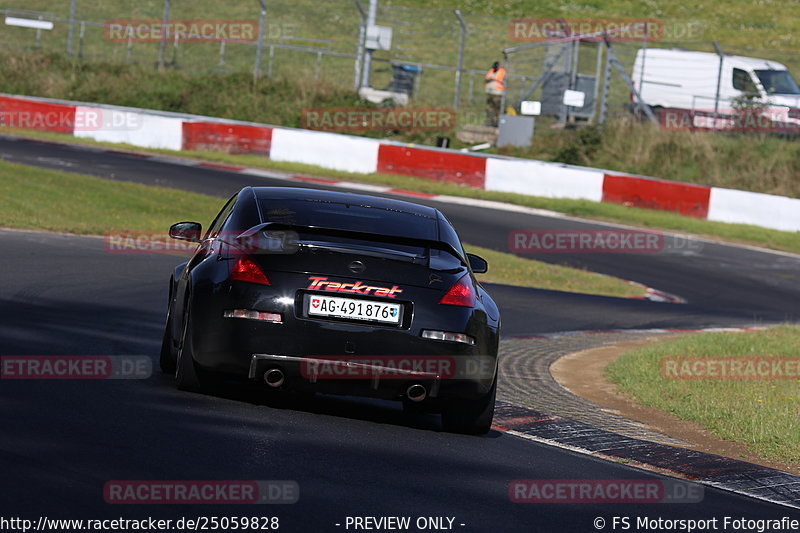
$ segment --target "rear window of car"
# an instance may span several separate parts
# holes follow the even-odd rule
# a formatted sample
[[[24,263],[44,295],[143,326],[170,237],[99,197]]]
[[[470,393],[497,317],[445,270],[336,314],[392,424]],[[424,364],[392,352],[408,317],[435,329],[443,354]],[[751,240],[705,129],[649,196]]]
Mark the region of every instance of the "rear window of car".
[[[259,202],[264,221],[304,226],[312,226],[338,230],[357,231],[399,237],[406,237],[431,240],[438,240],[437,219],[424,215],[379,207],[326,201],[308,200],[262,199]]]

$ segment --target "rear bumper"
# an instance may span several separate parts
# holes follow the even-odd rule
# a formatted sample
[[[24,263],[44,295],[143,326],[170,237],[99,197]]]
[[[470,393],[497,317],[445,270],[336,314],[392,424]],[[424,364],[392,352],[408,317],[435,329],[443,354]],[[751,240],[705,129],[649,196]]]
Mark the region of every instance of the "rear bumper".
[[[324,380],[328,369],[332,370],[334,374],[357,376],[359,382],[355,388],[362,388],[368,380],[370,390],[377,395],[382,391],[393,395],[397,394],[397,389],[404,390],[412,384],[423,384],[429,397],[434,398],[438,397],[443,377],[443,373],[392,367],[341,359],[333,359],[264,354],[252,354],[248,378],[257,379],[273,368],[281,369],[292,380],[304,379],[311,387]],[[348,383],[340,383],[336,386],[347,388]]]
[[[369,331],[366,327],[341,324],[307,322],[301,327],[286,328],[286,324],[264,324],[242,319],[221,319],[212,327],[196,327],[193,345],[196,362],[207,370],[223,373],[235,378],[261,381],[268,370],[278,367],[286,377],[283,388],[338,394],[396,399],[404,396],[408,386],[422,383],[431,399],[453,397],[474,398],[485,394],[491,387],[497,369],[497,352],[486,346],[471,345],[425,339],[408,331],[386,329]],[[347,352],[350,346],[356,351]]]
[[[314,319],[304,315],[296,292],[285,293],[269,288],[242,294],[226,294],[227,290],[195,291],[192,309],[194,359],[202,368],[239,378],[260,380],[269,368],[278,368],[287,376],[283,388],[312,390],[337,394],[373,396],[388,398],[402,397],[410,384],[420,383],[426,386],[429,397],[476,397],[490,391],[497,365],[498,330],[487,323],[487,315],[481,310],[451,307],[433,308],[415,305],[403,327],[380,327],[342,321]],[[347,358],[353,363],[332,367],[353,369],[356,374],[315,376],[308,365],[318,359],[329,364],[331,358]],[[226,310],[236,307],[281,314],[282,323],[269,323],[256,320],[222,317]],[[423,338],[422,331],[426,329],[465,333],[474,339],[474,345]],[[425,372],[389,373],[383,359],[406,358],[422,365]],[[429,371],[432,362],[446,365],[441,371]],[[371,370],[358,366],[364,358]]]
[[[434,401],[444,398],[474,398],[486,394],[490,389],[496,370],[495,359],[484,359],[480,376],[476,375],[468,379],[453,379],[449,372],[435,372],[406,368],[398,368],[389,361],[385,365],[380,362],[358,362],[349,358],[301,357],[262,353],[251,355],[248,379],[260,380],[269,370],[278,369],[286,376],[281,388],[340,394],[375,397],[389,399],[401,399],[411,385],[422,385],[428,398]]]

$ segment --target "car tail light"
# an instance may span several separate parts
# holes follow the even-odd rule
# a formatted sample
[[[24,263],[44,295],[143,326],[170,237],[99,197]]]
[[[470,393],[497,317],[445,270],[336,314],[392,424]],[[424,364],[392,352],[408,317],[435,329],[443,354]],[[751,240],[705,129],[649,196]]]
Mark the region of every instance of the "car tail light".
[[[250,257],[242,256],[237,261],[233,268],[231,276],[231,280],[241,281],[265,285],[272,285],[268,278],[261,269]]]
[[[466,274],[456,282],[440,300],[438,304],[445,305],[449,305],[471,307],[475,306],[476,293],[470,279],[469,274]]]
[[[790,108],[788,112],[788,114],[789,118],[798,119],[800,119],[800,108]]]

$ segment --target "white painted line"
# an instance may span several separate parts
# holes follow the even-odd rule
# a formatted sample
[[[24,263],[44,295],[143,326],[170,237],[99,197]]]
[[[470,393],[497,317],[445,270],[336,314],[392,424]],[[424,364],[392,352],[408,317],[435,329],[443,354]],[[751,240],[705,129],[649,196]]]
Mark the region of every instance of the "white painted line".
[[[512,204],[503,203],[503,202],[472,198],[443,195],[437,195],[431,200],[454,204],[507,211],[557,218],[566,218],[566,215],[553,211]]]
[[[429,200],[445,203],[456,204],[503,211],[520,213],[561,219],[587,225],[630,230],[643,230],[639,227],[605,221],[596,221],[573,216],[553,211],[482,199],[444,195],[437,195]],[[676,237],[688,237],[694,241],[731,248],[737,248],[796,259],[800,259],[800,254],[789,252],[773,250],[751,245],[724,242],[720,240],[679,233],[660,231],[661,235]],[[388,192],[392,187],[344,181],[337,181],[327,185],[339,188],[348,188],[371,192]],[[266,170],[249,168],[240,172],[261,177],[290,180],[294,179],[291,175]],[[177,159],[176,164],[193,166],[181,159]],[[200,164],[206,161],[196,161],[194,165]],[[411,194],[408,198],[414,198]],[[401,195],[403,193],[392,193]]]
[[[339,181],[331,185],[340,188],[350,188],[362,191],[383,193],[391,190],[391,187],[385,186],[352,182],[343,181]]]
[[[285,174],[267,170],[254,168],[247,168],[239,172],[243,174],[266,178],[286,180],[290,180],[292,178],[287,174]]]
[[[713,478],[708,480],[693,480],[674,472],[645,463],[635,461],[625,464],[620,463],[616,461],[617,457],[605,455],[601,453],[547,439],[513,430],[508,430],[504,433],[545,445],[558,448],[593,457],[599,459],[609,461],[626,467],[658,474],[700,484],[738,494],[751,498],[781,505],[791,508],[800,508],[798,505],[782,501],[773,500],[767,496],[755,495],[740,489],[729,487],[724,482],[714,481]],[[761,488],[768,488],[764,486]]]
[[[193,167],[202,164],[201,161],[186,159],[177,157],[161,156],[148,156],[147,159],[155,162],[174,165],[187,166]]]
[[[503,337],[504,340],[539,338],[557,338],[584,335],[593,334],[653,334],[676,333],[698,333],[731,332],[744,332],[761,331],[772,327],[781,325],[781,323],[772,323],[759,326],[747,327],[714,327],[695,329],[672,328],[664,329],[659,328],[643,329],[620,329],[598,330],[576,330],[544,333],[536,335],[514,336]]]

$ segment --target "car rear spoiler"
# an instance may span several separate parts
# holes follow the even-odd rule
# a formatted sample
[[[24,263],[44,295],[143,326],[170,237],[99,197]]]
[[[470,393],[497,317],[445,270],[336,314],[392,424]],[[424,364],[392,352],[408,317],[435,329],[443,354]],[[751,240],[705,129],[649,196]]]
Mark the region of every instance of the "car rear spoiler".
[[[470,265],[451,244],[441,241],[402,236],[396,236],[374,233],[306,225],[298,225],[275,222],[266,222],[252,227],[235,237],[234,241],[241,243],[250,242],[258,233],[273,230],[285,230],[302,231],[322,235],[354,238],[402,245],[417,246],[428,250],[432,248],[445,251],[457,258],[465,267]],[[430,259],[430,252],[427,250],[426,257]]]

